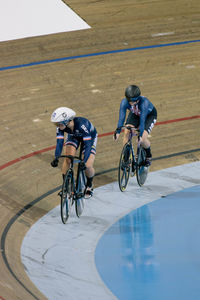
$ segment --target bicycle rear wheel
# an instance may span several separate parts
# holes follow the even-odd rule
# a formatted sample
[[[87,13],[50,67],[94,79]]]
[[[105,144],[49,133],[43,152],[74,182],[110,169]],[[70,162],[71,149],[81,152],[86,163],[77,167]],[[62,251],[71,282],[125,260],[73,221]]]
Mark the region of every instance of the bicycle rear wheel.
[[[146,154],[146,153],[143,147],[141,145],[138,150],[137,158],[136,175],[137,181],[139,186],[142,186],[145,182],[147,178],[148,172],[148,167],[145,166]]]
[[[75,203],[75,209],[77,217],[80,217],[84,209],[85,202],[84,195],[85,185],[86,181],[84,171],[80,170],[79,173],[79,175],[77,179],[77,191]]]
[[[118,170],[118,179],[119,187],[122,192],[125,191],[126,188],[128,184],[131,168],[132,164],[131,149],[130,143],[126,143],[123,148],[121,153]]]
[[[64,178],[63,183],[62,189],[61,204],[60,203],[61,211],[61,219],[64,224],[66,223],[70,215],[71,208],[73,201],[74,189],[73,174],[72,170],[68,170]]]

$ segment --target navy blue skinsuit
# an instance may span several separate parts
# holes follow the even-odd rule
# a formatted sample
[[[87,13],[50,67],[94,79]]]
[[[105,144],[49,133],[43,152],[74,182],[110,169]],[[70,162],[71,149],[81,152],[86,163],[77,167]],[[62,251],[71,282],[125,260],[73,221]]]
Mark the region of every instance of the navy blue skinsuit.
[[[147,98],[143,96],[139,96],[138,98],[139,102],[135,105],[131,106],[126,98],[122,99],[120,106],[119,115],[119,119],[117,127],[117,133],[119,133],[121,132],[121,128],[123,125],[125,120],[127,108],[129,110],[136,115],[140,117],[140,137],[143,134],[145,126],[145,122],[148,115],[149,114],[151,113],[154,107],[154,106]]]
[[[66,145],[72,145],[77,149],[81,141],[82,143],[83,141],[84,149],[84,162],[88,162],[87,161],[91,153],[96,154],[96,148],[97,132],[95,128],[89,120],[85,118],[81,117],[76,117],[72,120],[74,120],[74,126],[73,133],[67,126],[64,130],[60,130],[60,128],[57,128],[57,143],[55,153],[55,157],[59,157],[61,155],[64,142],[64,132],[68,133],[67,139],[66,141]]]

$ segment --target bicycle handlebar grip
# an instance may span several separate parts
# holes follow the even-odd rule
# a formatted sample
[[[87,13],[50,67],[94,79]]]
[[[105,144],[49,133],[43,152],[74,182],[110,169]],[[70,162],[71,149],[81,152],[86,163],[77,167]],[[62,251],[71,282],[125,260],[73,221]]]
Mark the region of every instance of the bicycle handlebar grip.
[[[116,131],[115,129],[114,134],[113,136],[116,141],[117,136],[116,138],[117,133],[117,129]]]

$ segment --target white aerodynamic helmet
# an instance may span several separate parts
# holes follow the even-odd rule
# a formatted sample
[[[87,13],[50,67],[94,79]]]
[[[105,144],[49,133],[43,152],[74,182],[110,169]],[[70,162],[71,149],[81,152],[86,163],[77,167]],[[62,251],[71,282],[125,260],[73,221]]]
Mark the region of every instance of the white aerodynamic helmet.
[[[72,109],[65,107],[60,107],[58,108],[52,113],[51,118],[51,122],[56,123],[64,124],[64,125],[68,124],[71,120],[73,120],[76,115],[75,111],[72,110]]]

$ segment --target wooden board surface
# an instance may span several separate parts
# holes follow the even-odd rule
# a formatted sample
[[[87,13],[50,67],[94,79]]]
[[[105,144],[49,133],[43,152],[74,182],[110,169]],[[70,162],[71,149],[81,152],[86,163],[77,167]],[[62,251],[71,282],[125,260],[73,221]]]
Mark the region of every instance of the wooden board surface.
[[[48,148],[55,145],[55,129],[50,122],[50,116],[53,110],[60,106],[67,106],[72,108],[81,116],[89,118],[97,128],[99,135],[95,165],[97,175],[94,183],[96,187],[117,180],[117,169],[122,143],[122,136],[117,143],[113,142],[112,133],[117,125],[119,105],[127,85],[134,83],[140,85],[143,95],[148,97],[158,109],[158,124],[152,132],[151,142],[154,160],[151,169],[152,171],[199,160],[200,156],[200,136],[199,132],[200,100],[199,84],[200,76],[200,43],[198,42],[200,30],[198,13],[200,4],[198,0],[188,1],[138,1],[134,0],[92,1],[67,1],[68,5],[90,25],[91,29],[12,41],[0,43],[0,68],[27,64],[27,66],[0,70],[1,89],[0,104],[1,126],[1,147],[0,166],[21,157],[21,161],[8,165],[1,170],[0,206],[1,210],[1,246],[0,267],[1,271],[0,286],[0,299],[10,300],[21,299],[45,299],[27,277],[20,259],[20,246],[26,232],[35,221],[59,203],[56,191],[61,183],[60,167],[56,169],[49,167],[54,153],[53,149],[22,159],[28,154]],[[62,59],[73,56],[88,55],[90,56],[71,59]],[[154,44],[156,48],[144,48]],[[115,53],[101,53],[115,50]],[[184,45],[185,41],[195,41]],[[29,65],[33,63],[41,62],[41,64]]]

